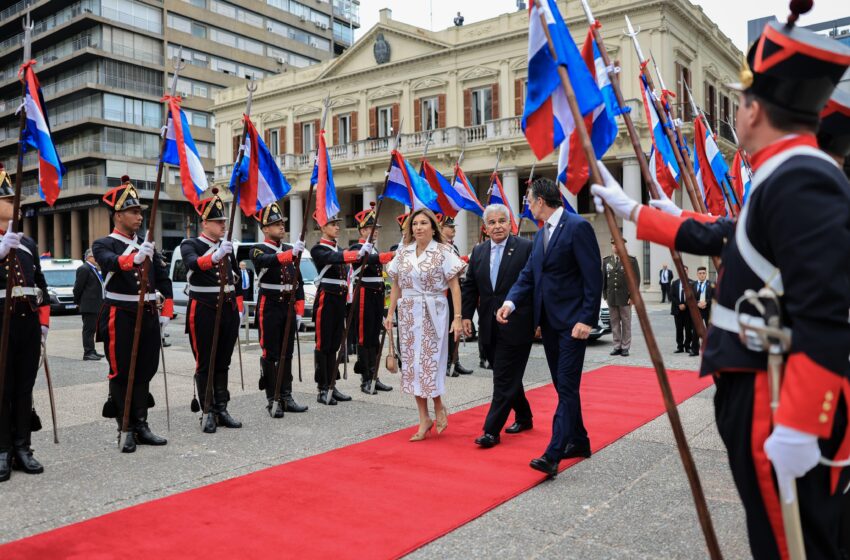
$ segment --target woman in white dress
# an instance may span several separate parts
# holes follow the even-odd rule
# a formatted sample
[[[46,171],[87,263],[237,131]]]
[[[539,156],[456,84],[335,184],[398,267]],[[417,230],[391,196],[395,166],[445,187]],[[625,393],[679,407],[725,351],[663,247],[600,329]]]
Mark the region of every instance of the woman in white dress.
[[[454,336],[457,342],[462,331],[461,313],[455,314],[449,328],[447,289],[450,293],[456,311],[461,310],[461,296],[459,278],[466,266],[444,242],[437,219],[429,209],[413,211],[404,226],[403,243],[390,263],[387,271],[393,282],[385,328],[391,330],[396,309],[398,310],[402,392],[415,395],[419,414],[419,429],[409,441],[421,441],[435,424],[428,414],[428,398],[433,398],[437,432],[441,433],[447,426],[447,413],[440,396],[445,392],[446,367],[448,359],[448,336]]]

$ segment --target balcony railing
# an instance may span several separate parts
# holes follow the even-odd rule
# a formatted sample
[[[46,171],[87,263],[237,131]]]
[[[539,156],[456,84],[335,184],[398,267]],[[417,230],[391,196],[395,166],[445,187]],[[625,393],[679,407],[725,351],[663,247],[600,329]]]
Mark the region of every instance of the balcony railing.
[[[3,21],[24,10],[33,0],[20,0],[11,6],[1,11],[0,12],[0,21]]]

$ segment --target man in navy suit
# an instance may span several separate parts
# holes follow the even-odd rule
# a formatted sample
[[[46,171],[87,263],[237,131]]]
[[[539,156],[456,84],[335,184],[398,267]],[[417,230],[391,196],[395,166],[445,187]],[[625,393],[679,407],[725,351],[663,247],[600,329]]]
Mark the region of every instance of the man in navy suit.
[[[558,398],[558,404],[553,420],[553,433],[548,447],[542,456],[531,461],[530,467],[555,477],[560,459],[591,456],[590,442],[583,424],[579,391],[587,338],[598,317],[602,288],[601,257],[595,233],[589,222],[577,215],[565,212],[557,185],[549,179],[541,178],[532,183],[529,206],[534,218],[545,223],[535,236],[531,257],[497,313],[497,320],[504,324],[520,302],[533,297],[534,323],[541,326],[545,353]]]

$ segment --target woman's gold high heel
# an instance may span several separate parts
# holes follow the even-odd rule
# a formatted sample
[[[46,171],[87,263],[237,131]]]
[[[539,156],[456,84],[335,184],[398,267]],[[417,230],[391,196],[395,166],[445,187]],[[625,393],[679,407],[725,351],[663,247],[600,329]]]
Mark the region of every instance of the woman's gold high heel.
[[[441,414],[437,415],[436,424],[436,431],[438,435],[442,433],[448,426],[447,411],[444,406],[441,410]]]
[[[434,421],[430,419],[430,423],[424,431],[422,430],[416,432],[409,440],[411,442],[421,441],[425,439],[428,432],[432,429],[434,425]]]

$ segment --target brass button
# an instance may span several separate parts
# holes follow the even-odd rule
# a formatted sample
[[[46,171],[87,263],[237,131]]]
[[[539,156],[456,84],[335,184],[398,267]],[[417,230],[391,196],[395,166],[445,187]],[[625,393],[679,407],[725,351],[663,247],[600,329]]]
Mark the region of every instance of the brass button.
[[[830,411],[832,407],[831,403],[827,402],[824,402],[822,405],[823,410],[826,411]]]
[[[819,422],[823,424],[827,423],[829,417],[828,416],[826,413],[821,413],[819,416]]]
[[[834,395],[833,391],[829,390],[825,393],[824,399],[825,398],[826,401],[830,401],[834,400]]]

